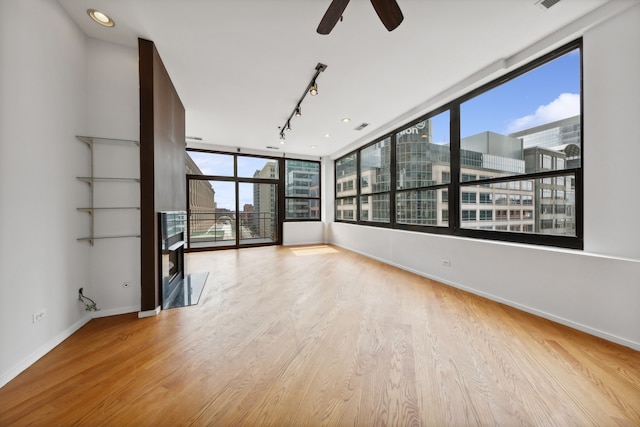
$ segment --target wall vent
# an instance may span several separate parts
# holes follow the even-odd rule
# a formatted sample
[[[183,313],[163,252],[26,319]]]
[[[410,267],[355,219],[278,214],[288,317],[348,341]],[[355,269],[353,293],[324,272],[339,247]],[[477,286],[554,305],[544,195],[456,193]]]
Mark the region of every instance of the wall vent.
[[[544,9],[548,9],[561,1],[559,0],[538,0],[535,4],[539,7],[543,8]]]
[[[353,129],[359,131],[363,129],[369,125],[368,123],[363,123],[361,124],[355,128]]]

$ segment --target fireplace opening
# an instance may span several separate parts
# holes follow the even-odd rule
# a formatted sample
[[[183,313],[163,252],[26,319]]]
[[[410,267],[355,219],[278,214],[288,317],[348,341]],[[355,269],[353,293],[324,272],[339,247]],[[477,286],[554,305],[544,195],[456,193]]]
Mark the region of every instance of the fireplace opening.
[[[186,212],[182,211],[159,212],[159,219],[161,254],[161,284],[163,304],[163,308],[167,308],[174,305],[174,301],[177,299],[183,285],[185,275],[184,268],[184,241],[186,225]]]
[[[190,274],[186,273],[184,257],[186,225],[186,211],[164,211],[159,213],[159,232],[161,281],[160,287],[162,295],[162,308],[165,309],[197,304],[197,303],[209,273],[198,273]]]

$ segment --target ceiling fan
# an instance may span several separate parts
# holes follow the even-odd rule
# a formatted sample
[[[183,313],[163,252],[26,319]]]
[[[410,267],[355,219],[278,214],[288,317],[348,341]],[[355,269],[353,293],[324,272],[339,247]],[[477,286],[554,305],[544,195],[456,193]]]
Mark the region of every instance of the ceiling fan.
[[[370,0],[373,6],[380,19],[389,32],[398,27],[404,18],[396,0]],[[350,0],[332,0],[317,29],[317,33],[325,35],[330,33],[342,15]]]

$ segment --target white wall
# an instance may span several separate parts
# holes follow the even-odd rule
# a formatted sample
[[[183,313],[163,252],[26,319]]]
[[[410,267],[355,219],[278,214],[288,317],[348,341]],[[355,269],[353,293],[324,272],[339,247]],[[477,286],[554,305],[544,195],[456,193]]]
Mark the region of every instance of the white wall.
[[[640,260],[640,198],[637,193],[640,180],[640,128],[638,119],[640,114],[640,3],[637,6],[587,32],[584,36],[584,136],[585,202],[585,251]]]
[[[129,48],[89,38],[87,45],[88,82],[86,96],[88,116],[87,132],[92,136],[133,140],[139,140],[139,107],[138,52],[136,48]],[[123,238],[96,240],[93,247],[86,246],[91,255],[91,282],[87,292],[98,304],[100,311],[93,316],[101,316],[140,311],[140,238]],[[139,178],[139,147],[118,145],[96,145],[94,153],[94,175],[101,177],[116,177]],[[97,211],[95,215],[95,235],[128,235],[140,233],[140,210],[122,210],[118,211]],[[95,184],[94,205],[103,207],[124,206],[140,206],[139,183],[126,183],[101,182]],[[129,283],[128,287],[123,287],[123,283]]]
[[[138,50],[86,38],[57,2],[45,0],[3,0],[0,4],[1,57],[0,136],[0,302],[0,387],[87,322],[92,317],[140,311],[140,244],[137,238],[96,240],[94,247],[76,238],[90,234],[90,215],[75,209],[91,204],[89,185],[76,180],[76,176],[87,176],[90,171],[90,150],[74,136],[83,135],[139,140]],[[95,148],[95,176],[139,177],[139,148],[100,145]],[[95,216],[95,235],[139,233],[139,211],[97,212]],[[95,187],[95,206],[139,206],[139,185],[97,183]],[[96,301],[101,311],[88,313],[76,298],[79,287],[84,287],[84,293]],[[45,319],[33,324],[32,314],[43,309],[47,311]]]
[[[522,309],[633,348],[640,349],[640,224],[637,217],[640,205],[635,189],[640,181],[640,130],[636,122],[640,114],[640,25],[640,4],[627,11],[586,31],[584,35],[584,97],[585,251],[574,251],[425,234],[336,223],[327,224],[327,241],[408,270]],[[442,266],[445,259],[451,262],[451,267]]]
[[[335,195],[334,188],[334,162],[328,157],[324,157],[321,160],[321,222],[285,222],[283,233],[283,245],[287,246],[298,245],[319,244],[327,242],[326,233],[327,227],[327,223],[334,221],[334,199]]]
[[[317,244],[324,242],[324,232],[325,222],[316,221],[314,222],[285,222],[283,225],[283,245],[287,246]]]
[[[78,166],[85,161],[86,149],[73,136],[85,130],[86,38],[56,2],[41,0],[3,0],[0,4],[0,303],[0,387],[90,319],[77,300],[77,290],[90,282],[90,254],[87,244],[75,241],[82,233],[81,214],[75,210],[83,200],[82,184],[76,181]],[[38,323],[32,323],[32,314],[42,309],[46,310],[46,317]]]

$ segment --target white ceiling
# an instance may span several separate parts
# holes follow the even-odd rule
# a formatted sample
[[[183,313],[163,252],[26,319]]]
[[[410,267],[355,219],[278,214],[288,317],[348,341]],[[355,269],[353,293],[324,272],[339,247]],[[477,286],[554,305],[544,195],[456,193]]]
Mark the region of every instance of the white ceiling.
[[[490,76],[489,71],[506,72],[495,65],[567,26],[585,14],[596,15],[609,0],[564,0],[547,10],[535,5],[536,0],[397,0],[406,19],[393,33],[384,29],[369,0],[352,0],[331,34],[324,36],[316,33],[316,28],[331,0],[58,0],[88,36],[134,47],[139,36],[154,42],[186,109],[186,135],[202,138],[202,143],[266,151],[266,146],[277,146],[279,150],[269,152],[315,156],[332,155],[375,137],[443,102],[448,95],[457,95],[452,87],[466,90],[478,80],[469,76]],[[304,98],[301,117],[293,117],[284,146],[279,143],[279,130],[291,113],[313,75],[318,62],[327,64],[327,70],[318,77],[319,95]],[[114,29],[105,29],[92,22],[86,13],[87,8],[100,9],[116,21]],[[364,121],[370,124],[364,131],[353,129]],[[343,117],[350,117],[351,123],[342,123]]]

